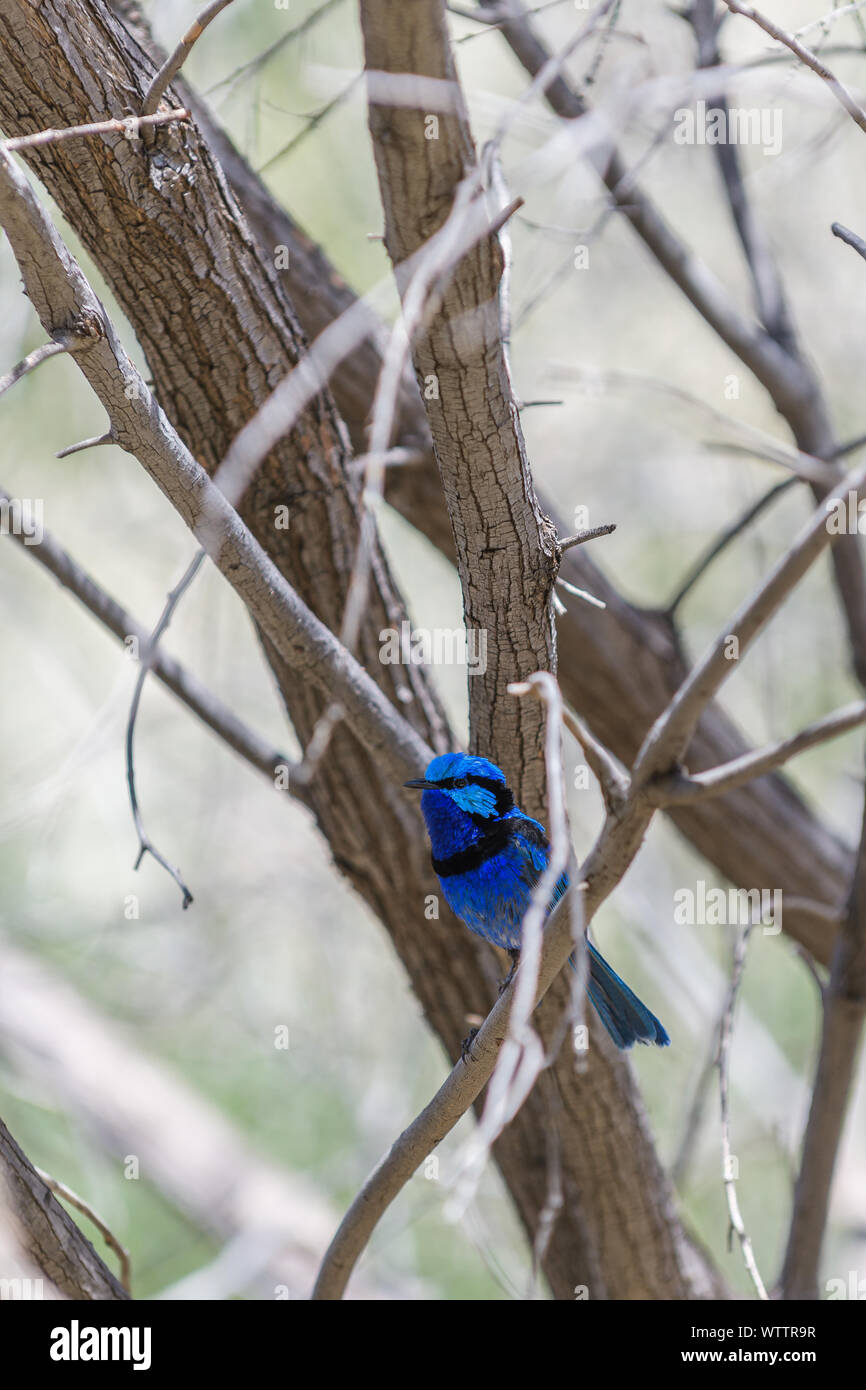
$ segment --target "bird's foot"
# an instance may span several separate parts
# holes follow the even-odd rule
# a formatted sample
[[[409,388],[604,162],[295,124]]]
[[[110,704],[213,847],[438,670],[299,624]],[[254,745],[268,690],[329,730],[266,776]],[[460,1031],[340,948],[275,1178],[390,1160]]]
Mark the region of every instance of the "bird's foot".
[[[471,1050],[472,1044],[479,1031],[478,1027],[473,1027],[467,1036],[463,1041],[461,1045],[461,1057],[464,1063],[467,1063],[471,1056]]]

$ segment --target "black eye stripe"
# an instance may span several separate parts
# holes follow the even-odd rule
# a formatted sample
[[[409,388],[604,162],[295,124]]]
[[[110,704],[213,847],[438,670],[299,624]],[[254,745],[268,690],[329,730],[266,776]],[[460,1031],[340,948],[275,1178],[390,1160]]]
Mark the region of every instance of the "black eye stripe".
[[[491,792],[495,799],[495,815],[500,817],[506,814],[514,807],[514,796],[507,784],[499,780],[478,775],[471,775],[465,778],[450,778],[441,780],[437,785],[439,789],[445,792],[471,787],[477,787]],[[488,821],[491,813],[480,814],[480,823]]]
[[[495,794],[501,793],[506,788],[504,783],[491,778],[473,775],[465,778],[452,778],[439,781],[438,786],[444,790],[462,789],[467,786],[477,786],[489,790]]]

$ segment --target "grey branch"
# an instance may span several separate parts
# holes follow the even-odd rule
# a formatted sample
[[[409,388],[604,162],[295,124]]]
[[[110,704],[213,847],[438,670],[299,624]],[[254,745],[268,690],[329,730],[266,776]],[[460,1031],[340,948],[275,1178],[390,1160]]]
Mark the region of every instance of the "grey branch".
[[[853,703],[815,721],[796,734],[704,772],[690,776],[677,772],[654,783],[652,793],[663,806],[686,803],[722,794],[776,769],[800,753],[816,745],[830,740],[866,723],[866,701]]]
[[[514,995],[523,967],[519,968],[474,1038],[470,1055],[458,1061],[429,1104],[397,1139],[353,1201],[325,1254],[312,1295],[315,1300],[332,1300],[341,1298],[354,1268],[380,1218],[423,1161],[460,1120],[480,1094],[493,1072],[507,1031]],[[537,1000],[544,996],[573,948],[570,917],[572,889],[557,904],[544,930],[538,975]],[[584,919],[591,920],[590,905],[587,901]]]
[[[65,247],[26,181],[7,156],[0,154],[0,215],[30,297],[44,324],[53,325],[71,313],[88,315],[97,335],[92,348],[76,359],[106,409],[116,441],[138,459],[206,549],[289,667],[303,672],[327,695],[339,694],[357,734],[397,778],[423,770],[432,755],[428,745],[398,713],[382,691],[303,602],[178,437],[125,352],[111,324],[80,269]]]
[[[177,108],[168,112],[121,118],[56,129],[48,129],[25,136],[18,137],[2,142],[2,146],[9,154],[71,139],[121,132],[128,139],[137,138],[139,131],[190,119],[190,112],[185,108]]]
[[[566,707],[563,710],[563,721],[582,749],[588,765],[599,783],[607,810],[613,813],[625,802],[629,786],[628,775],[609,751],[595,736],[575,712]]]
[[[743,4],[738,0],[724,0],[731,13],[747,17],[772,38],[786,47],[808,68],[826,83],[836,99],[862,130],[866,131],[866,112],[842,83],[811,50],[802,45],[794,35],[786,31],[752,6]]]
[[[775,485],[766,492],[723,532],[695,564],[667,606],[667,611],[670,615],[674,614],[688,594],[706,572],[712,563],[727,547],[739,535],[779,496],[790,489],[795,482],[796,478],[788,478]]]
[[[842,224],[838,222],[834,222],[831,226],[831,230],[834,236],[838,238],[857,251],[860,256],[866,259],[866,240],[847,228]]]
[[[719,634],[707,652],[691,671],[666,711],[656,722],[646,738],[634,769],[634,778],[639,784],[660,773],[669,772],[685,750],[702,711],[735,667],[736,662],[818,558],[836,538],[827,528],[828,511],[834,502],[846,503],[849,492],[857,496],[866,489],[866,469],[866,465],[850,473],[816,510],[793,543],[734,617],[727,629]]]
[[[110,431],[98,436],[89,437],[57,452],[55,458],[62,459],[88,449],[117,443]]]
[[[573,535],[560,539],[558,543],[561,552],[584,544],[594,539],[611,534],[616,530],[616,523],[610,523],[583,530]]]
[[[141,116],[145,118],[155,113],[162,97],[172,80],[180,71],[192,48],[206,28],[216,16],[230,4],[233,0],[211,0],[210,4],[200,14],[187,31],[176,48],[161,67],[154,77],[145,95],[142,105]]]
[[[52,357],[69,351],[68,343],[57,340],[42,345],[29,354],[7,373],[0,378],[0,396],[19,380],[42,363]]]
[[[175,659],[158,649],[152,668],[153,673],[196,717],[273,784],[278,774],[287,775],[291,786],[293,766],[287,756],[256,734]],[[149,635],[145,627],[98,585],[46,529],[38,546],[25,545],[23,535],[9,533],[26,554],[45,568],[110,632],[122,643],[134,636],[141,652],[146,646]],[[0,501],[11,502],[11,496],[0,487]]]
[[[35,1168],[35,1171],[52,1193],[62,1198],[88,1218],[100,1232],[109,1248],[117,1255],[120,1266],[120,1280],[124,1289],[131,1294],[131,1263],[128,1251],[112,1232],[110,1228],[89,1203],[65,1184],[56,1179],[40,1168]]]

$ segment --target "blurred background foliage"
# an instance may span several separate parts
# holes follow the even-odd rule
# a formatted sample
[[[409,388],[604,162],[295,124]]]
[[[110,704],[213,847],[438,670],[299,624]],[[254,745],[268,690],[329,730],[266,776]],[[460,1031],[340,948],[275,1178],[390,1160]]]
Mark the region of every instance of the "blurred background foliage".
[[[109,636],[9,539],[0,539],[3,646],[0,719],[0,925],[5,940],[36,958],[142,1049],[216,1104],[258,1152],[315,1185],[336,1218],[378,1157],[440,1083],[445,1065],[383,930],[341,881],[307,812],[275,793],[152,681],[148,683],[137,733],[138,789],[150,834],[184,873],[196,900],[184,914],[175,885],[150,859],[134,874],[135,843],[124,776],[123,736],[136,668]],[[535,474],[569,517],[578,506],[619,529],[592,552],[635,603],[664,607],[693,560],[748,503],[785,474],[778,466],[710,447],[726,434],[700,403],[785,438],[768,398],[656,267],[627,225],[608,217],[593,175],[573,160],[552,172],[513,220],[512,361],[519,399],[560,402],[525,409],[523,421]],[[278,44],[318,7],[236,0],[195,48],[185,70],[274,191],[359,291],[389,276],[361,86],[359,21],[352,0],[334,0],[292,40]],[[679,1184],[685,1212],[735,1288],[751,1293],[737,1250],[727,1251],[716,1076],[706,1074],[730,969],[731,929],[674,924],[674,892],[716,877],[666,823],[656,821],[642,855],[596,923],[602,949],[666,1022],[674,1047],[633,1057],[664,1160],[676,1163],[700,1077],[707,1094]],[[842,439],[864,431],[863,355],[866,267],[828,231],[834,219],[866,232],[866,186],[858,175],[862,136],[814,80],[786,62],[756,68],[733,87],[739,105],[781,105],[784,141],[777,157],[744,147],[747,189],[775,249],[804,341],[822,376]],[[107,447],[57,461],[55,451],[105,428],[101,409],[70,361],[55,358],[2,400],[2,486],[14,495],[44,498],[46,527],[141,621],[150,626],[193,551],[188,532],[131,456]],[[753,934],[733,1045],[733,1147],[739,1161],[741,1205],[764,1277],[773,1281],[782,1253],[819,1026],[815,984],[786,938]],[[747,306],[750,290],[710,148],[673,143],[669,76],[693,65],[692,31],[663,4],[625,4],[612,42],[571,59],[576,82],[591,74],[594,99],[614,111],[630,93],[622,144],[667,218]],[[0,1112],[32,1160],[89,1198],[131,1250],[136,1294],[154,1296],[215,1258],[220,1242],[143,1174],[134,1182],[62,1089],[29,1074],[0,1034]],[[501,1183],[491,1170],[470,1213],[455,1225],[444,1208],[466,1122],[441,1149],[438,1182],[418,1174],[378,1230],[364,1267],[374,1280],[446,1300],[523,1297],[530,1282],[530,1257]],[[756,743],[780,736],[854,697],[844,632],[824,561],[800,588],[725,690],[725,705]],[[206,569],[182,603],[165,645],[244,718],[291,754],[296,752],[248,620],[230,589]],[[680,614],[687,650],[695,655],[787,543],[810,509],[806,492],[793,488],[735,543],[687,599]],[[497,32],[454,16],[458,58],[479,146],[527,83]],[[461,620],[457,579],[439,555],[396,516],[384,515],[383,536],[418,626],[455,627]],[[863,1067],[839,1164],[824,1277],[866,1269]],[[862,731],[796,759],[789,776],[841,836],[855,842],[862,801]],[[8,367],[42,340],[7,246],[0,247],[0,363]],[[595,393],[558,374],[578,366],[641,374],[696,396],[677,405],[655,388]],[[538,103],[526,107],[503,148],[506,177],[550,135],[552,119]],[[834,66],[855,88],[864,86],[866,43],[857,15],[833,24]],[[200,0],[161,0],[143,6],[162,45],[170,48],[200,8]],[[601,814],[596,790],[573,790],[570,808],[578,852],[589,847]],[[465,738],[466,700],[462,670],[434,670],[459,738]],[[563,2],[538,17],[552,47],[563,45],[585,17]],[[790,27],[811,21],[828,6],[767,0],[766,11]],[[724,27],[730,56],[767,51],[746,22]],[[81,259],[118,323],[123,321],[93,265]],[[588,245],[588,267],[574,268],[575,245]],[[289,1028],[289,1049],[273,1046],[278,1026]],[[238,1294],[270,1296],[255,1282]],[[582,760],[570,745],[569,777]]]

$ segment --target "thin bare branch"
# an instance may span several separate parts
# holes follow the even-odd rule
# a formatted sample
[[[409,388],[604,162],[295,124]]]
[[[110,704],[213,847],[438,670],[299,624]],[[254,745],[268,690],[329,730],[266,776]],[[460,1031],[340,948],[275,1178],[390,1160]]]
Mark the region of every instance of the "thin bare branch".
[[[155,113],[162,97],[172,80],[180,71],[194,45],[214,18],[232,2],[232,0],[211,0],[211,2],[201,13],[186,32],[180,42],[156,74],[146,92],[141,109],[141,116],[146,117]]]
[[[177,108],[168,112],[112,119],[77,126],[46,130],[0,142],[8,154],[76,138],[115,133],[121,133],[129,140],[138,138],[140,131],[190,119],[190,111],[185,108]]]
[[[835,236],[857,251],[860,256],[866,259],[866,240],[847,228],[842,224],[838,222],[834,222],[831,226],[831,232]]]
[[[580,745],[589,767],[599,783],[607,810],[613,814],[624,802],[628,791],[629,777],[606,747],[599,742],[578,715],[568,707],[564,706],[562,715],[565,725]]]
[[[154,654],[152,672],[188,709],[230,747],[267,778],[270,783],[298,793],[292,782],[293,765],[287,755],[260,737],[180,664],[161,650]],[[44,528],[39,546],[26,546],[24,536],[12,531],[10,535],[27,555],[39,563],[73,594],[96,619],[124,645],[134,637],[140,652],[146,648],[151,634],[98,584]],[[0,487],[0,501],[11,502],[9,494]]]
[[[731,13],[748,18],[772,38],[786,47],[808,68],[826,83],[836,99],[862,130],[866,131],[866,112],[842,83],[821,61],[814,52],[807,48],[791,33],[783,29],[751,5],[745,5],[739,0],[723,0]]]
[[[652,787],[651,795],[663,806],[677,805],[723,794],[757,777],[766,775],[807,749],[835,738],[866,723],[866,700],[846,706],[812,723],[796,734],[704,772],[690,776],[679,772],[660,779]]]
[[[557,576],[555,581],[556,585],[568,593],[579,598],[594,607],[600,609],[605,609],[606,605],[604,601],[593,595],[586,590],[565,579],[561,576]]]
[[[667,606],[665,611],[673,617],[685,598],[703,576],[711,564],[726,548],[737,537],[779,496],[790,489],[796,481],[796,478],[787,478],[767,491],[724,531],[695,564]]]
[[[258,169],[259,174],[265,173],[286,156],[295,151],[308,136],[314,131],[336,110],[350,97],[363,80],[364,72],[357,72],[347,84],[319,109],[306,117],[304,127],[273,155],[268,158]]]
[[[583,544],[594,539],[611,534],[616,530],[616,523],[610,523],[583,530],[571,536],[559,540],[558,544],[561,552]]]
[[[684,752],[702,711],[734,669],[747,648],[819,557],[837,537],[827,528],[828,516],[834,504],[847,505],[850,494],[857,497],[866,490],[866,469],[865,465],[850,474],[819,506],[786,552],[735,615],[727,629],[719,634],[703,658],[694,666],[667,709],[648,733],[634,768],[633,786],[643,785],[658,773],[669,772]]]
[[[284,33],[268,47],[247,62],[241,65],[206,89],[203,95],[208,96],[226,86],[232,88],[238,83],[258,74],[271,59],[286,46],[305,34],[342,0],[323,0],[322,4],[308,14],[296,25]]]
[[[735,1003],[742,977],[746,951],[751,928],[749,923],[738,935],[735,948],[732,976],[721,1028],[718,1057],[722,1136],[723,1178],[731,1231],[736,1234],[741,1246],[744,1262],[760,1299],[768,1302],[768,1295],[756,1263],[750,1239],[745,1227],[739,1205],[736,1188],[737,1166],[732,1151],[730,1134],[729,1065]]]
[[[168,627],[178,603],[193,581],[206,557],[205,550],[199,550],[178,583],[169,594],[161,615],[140,657],[140,667],[129,711],[125,745],[127,782],[133,819],[139,842],[139,850],[134,866],[137,871],[147,853],[165,869],[178,885],[182,894],[182,906],[185,910],[194,900],[178,869],[172,866],[155,846],[145,831],[137,797],[134,766],[134,732],[142,694],[147,675],[152,665],[162,635]]]
[[[553,364],[553,370],[558,379],[577,381],[592,395],[608,392],[648,393],[668,397],[672,401],[694,408],[722,428],[736,435],[748,452],[779,464],[803,480],[827,487],[837,480],[837,475],[828,462],[775,438],[765,431],[714,407],[694,393],[675,384],[637,372],[618,369],[601,369],[571,364]]]
[[[475,1101],[492,1074],[506,1034],[514,993],[522,971],[522,965],[505,989],[474,1038],[469,1055],[458,1061],[429,1104],[398,1138],[353,1201],[322,1261],[312,1297],[317,1300],[339,1299],[378,1221],[428,1154],[444,1139]],[[555,906],[544,931],[538,982],[538,999],[545,994],[573,949],[569,897],[583,888],[572,888]]]
[[[796,351],[795,336],[780,274],[768,240],[753,210],[747,194],[738,148],[735,143],[726,141],[713,147],[734,222],[752,279],[756,312],[770,336],[789,352]],[[689,14],[697,41],[699,69],[707,70],[723,66],[717,42],[721,16],[717,15],[716,0],[694,0]],[[728,120],[728,104],[723,82],[718,92],[707,99],[714,109],[720,109]]]
[[[68,344],[62,341],[53,341],[42,345],[29,354],[7,373],[0,378],[0,395],[10,388],[25,375],[52,357],[70,351]]]
[[[119,1278],[124,1289],[131,1293],[131,1262],[129,1252],[115,1236],[108,1225],[98,1214],[93,1207],[64,1183],[54,1178],[43,1170],[37,1167],[35,1171],[52,1193],[62,1198],[88,1218],[99,1231],[109,1247],[118,1257],[120,1268]]]
[[[99,326],[91,350],[75,358],[104,405],[119,445],[134,453],[214,560],[288,666],[300,671],[331,697],[336,692],[349,710],[355,732],[400,781],[423,770],[433,754],[427,744],[398,712],[372,678],[345,651],[329,629],[306,606],[176,434],[123,349],[112,325],[76,262],[67,251],[22,173],[0,152],[0,221],[4,225],[29,295],[43,322],[53,328],[80,313]]]
[[[90,437],[57,452],[54,457],[62,459],[91,448],[117,443],[112,433],[109,431],[99,436]]]

